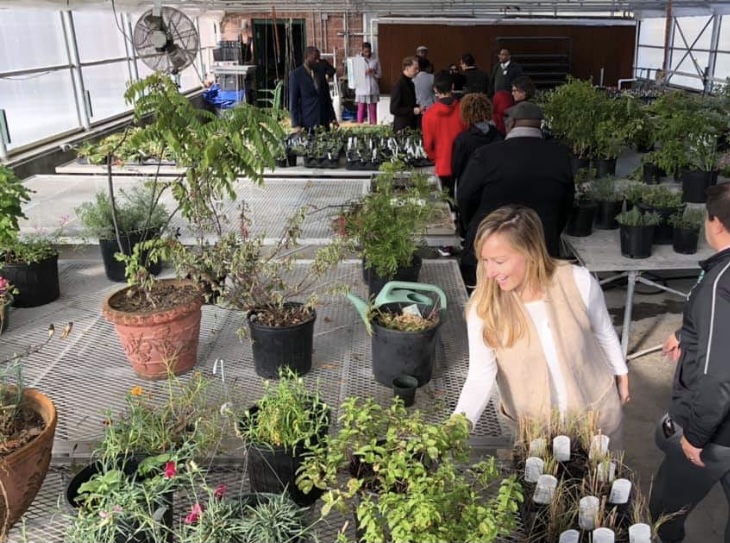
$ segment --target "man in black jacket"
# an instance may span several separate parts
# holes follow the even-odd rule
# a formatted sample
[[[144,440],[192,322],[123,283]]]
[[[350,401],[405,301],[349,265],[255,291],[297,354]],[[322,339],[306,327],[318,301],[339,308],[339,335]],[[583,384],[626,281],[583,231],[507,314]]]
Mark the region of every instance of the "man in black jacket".
[[[494,66],[492,76],[492,93],[502,91],[512,92],[512,84],[515,79],[523,73],[522,67],[518,64],[512,61],[510,52],[506,49],[501,49],[498,55],[499,63]]]
[[[320,63],[320,52],[316,47],[310,46],[305,49],[303,64],[290,73],[289,82],[289,109],[292,129],[297,132],[303,129],[311,130],[318,126],[328,127],[331,123],[336,121],[333,105],[326,77],[328,73],[325,65]],[[333,69],[330,64],[325,63]]]
[[[475,287],[477,262],[473,247],[478,225],[490,212],[505,205],[518,204],[530,207],[536,211],[542,221],[548,250],[552,256],[557,257],[559,252],[560,236],[572,207],[575,189],[569,152],[565,147],[543,140],[540,128],[542,112],[536,104],[524,102],[507,110],[507,135],[505,140],[484,146],[475,151],[458,183],[457,190],[457,202],[462,221],[468,227],[460,265],[466,288]]]
[[[413,80],[419,70],[418,60],[414,57],[410,56],[403,59],[402,68],[402,75],[393,87],[391,93],[390,112],[394,117],[393,127],[395,132],[408,128],[418,128],[421,110],[417,102],[415,88]]]
[[[666,454],[654,480],[650,504],[651,514],[656,521],[665,513],[671,517],[658,528],[663,543],[679,543],[685,538],[684,524],[688,515],[719,480],[730,503],[730,334],[730,196],[730,182],[707,188],[705,235],[708,243],[717,253],[701,263],[702,272],[686,303],[680,330],[668,338],[664,346],[664,353],[679,362],[675,374],[669,411],[656,430],[656,444]],[[726,527],[724,541],[730,543],[730,521]]]
[[[461,56],[460,66],[463,73],[464,82],[463,87],[464,95],[472,93],[482,93],[488,96],[492,95],[490,76],[485,72],[477,68],[474,57],[471,53],[466,53]]]

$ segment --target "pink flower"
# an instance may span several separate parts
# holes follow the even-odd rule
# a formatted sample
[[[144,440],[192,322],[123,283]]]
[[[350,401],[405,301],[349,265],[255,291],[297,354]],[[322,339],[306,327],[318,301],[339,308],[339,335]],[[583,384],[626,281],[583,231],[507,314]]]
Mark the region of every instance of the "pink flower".
[[[191,512],[186,516],[184,520],[185,524],[193,524],[199,521],[200,517],[204,511],[204,507],[199,503],[195,503],[192,507]]]
[[[165,464],[164,471],[164,477],[168,479],[169,479],[173,477],[177,474],[177,470],[176,465],[174,461],[169,461]]]
[[[10,289],[10,284],[8,280],[1,276],[0,277],[0,293],[2,293]]]
[[[225,495],[227,491],[227,487],[225,484],[221,483],[216,488],[214,492],[214,497],[217,499],[222,499]]]

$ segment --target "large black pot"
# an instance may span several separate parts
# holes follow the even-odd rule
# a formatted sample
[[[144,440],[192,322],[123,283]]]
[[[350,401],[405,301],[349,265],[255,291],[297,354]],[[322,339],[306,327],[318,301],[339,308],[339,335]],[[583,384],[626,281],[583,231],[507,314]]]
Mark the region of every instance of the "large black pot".
[[[247,448],[247,470],[251,491],[259,493],[266,493],[281,494],[286,490],[294,502],[301,506],[310,506],[324,493],[321,489],[313,488],[308,494],[304,494],[296,484],[297,473],[305,458],[311,449],[324,439],[328,431],[328,426],[322,428],[318,434],[312,437],[312,441],[308,449],[302,440],[293,450],[288,450],[283,447],[252,443]],[[254,416],[253,423],[255,424],[255,416],[258,411],[259,407],[255,405],[248,410]],[[327,418],[329,421],[329,410],[327,410]]]
[[[682,169],[681,173],[682,191],[683,201],[691,203],[704,203],[706,199],[705,190],[709,187],[716,184],[719,172],[715,170],[709,172],[696,170]]]
[[[591,163],[590,158],[580,157],[574,154],[571,154],[571,168],[574,176],[581,170],[590,168]]]
[[[371,340],[372,350],[372,365],[374,377],[377,382],[391,388],[393,380],[402,375],[410,375],[418,379],[419,387],[424,385],[431,380],[435,359],[438,334],[441,322],[424,331],[414,332],[399,331],[386,328],[373,319],[372,323],[373,333]],[[379,305],[379,311],[399,313],[405,304],[397,303]]]
[[[119,250],[119,246],[116,239],[100,239],[99,244],[105,269],[105,273],[108,279],[115,282],[126,282],[124,262],[116,260],[115,255]],[[135,246],[139,243],[154,238],[157,234],[141,232],[120,235],[120,240],[122,244],[122,253],[126,255],[131,255]],[[156,276],[162,271],[162,262],[160,261],[153,263],[148,262],[148,251],[144,251],[141,255],[142,261],[146,269],[152,274]]]
[[[661,220],[659,225],[654,226],[654,238],[653,243],[659,245],[671,245],[673,242],[673,226],[670,222],[670,218],[678,212],[682,208],[661,208],[648,206],[645,204],[639,204],[639,209],[645,212],[655,212],[660,216]]]
[[[39,262],[30,264],[22,263],[5,263],[0,270],[0,275],[5,278],[19,290],[15,298],[14,306],[27,308],[45,305],[58,299],[60,295],[58,264],[58,254]]]
[[[290,326],[280,327],[274,327],[258,324],[256,320],[256,311],[249,313],[248,322],[251,336],[253,357],[255,371],[259,376],[269,379],[278,379],[280,368],[287,366],[302,376],[311,370],[312,362],[314,324],[316,319],[316,312],[312,310],[312,318],[302,323]],[[301,306],[297,303],[291,303],[292,306]]]
[[[652,252],[652,245],[654,234],[654,226],[630,226],[620,225],[620,246],[622,256],[634,259],[641,259],[650,257]]]
[[[364,275],[368,284],[370,297],[376,296],[389,281],[398,281],[417,282],[422,265],[422,261],[421,257],[417,255],[413,255],[411,266],[397,269],[395,275],[392,277],[385,278],[378,276],[374,269],[364,269]]]
[[[615,176],[617,159],[613,158],[611,159],[594,159],[594,163],[596,170],[596,178],[600,179],[606,177],[611,176]]]
[[[673,231],[673,248],[676,253],[683,254],[694,254],[697,252],[699,240],[699,229],[681,228],[675,227]]]
[[[618,228],[618,224],[615,218],[621,212],[623,203],[622,201],[596,201],[597,206],[595,214],[595,223],[594,225],[596,229],[610,230]]]
[[[592,229],[597,207],[596,203],[592,202],[584,202],[573,206],[566,228],[565,233],[570,236],[581,237],[591,236]]]
[[[650,163],[644,163],[642,167],[642,175],[644,183],[649,184],[655,184],[659,183],[661,177],[665,176],[665,173],[662,169],[655,165]]]

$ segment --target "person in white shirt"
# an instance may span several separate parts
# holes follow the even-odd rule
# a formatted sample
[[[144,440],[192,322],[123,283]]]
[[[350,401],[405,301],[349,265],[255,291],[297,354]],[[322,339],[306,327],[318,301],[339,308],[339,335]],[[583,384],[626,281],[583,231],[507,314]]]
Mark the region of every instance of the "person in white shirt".
[[[355,89],[357,106],[357,122],[361,124],[365,121],[366,108],[369,124],[373,125],[377,124],[377,105],[380,94],[378,81],[381,77],[381,70],[379,60],[372,54],[372,47],[370,43],[363,42],[360,57],[361,61],[366,64],[364,81],[356,83]]]
[[[476,288],[466,308],[469,348],[469,371],[454,413],[464,413],[475,427],[487,405],[495,380],[499,388],[502,414],[515,428],[523,417],[549,422],[556,409],[564,417],[596,412],[600,431],[609,437],[611,450],[622,449],[622,405],[630,401],[628,370],[599,285],[586,269],[553,259],[547,253],[540,219],[535,210],[522,206],[505,206],[491,213],[480,223],[474,246],[478,259]]]

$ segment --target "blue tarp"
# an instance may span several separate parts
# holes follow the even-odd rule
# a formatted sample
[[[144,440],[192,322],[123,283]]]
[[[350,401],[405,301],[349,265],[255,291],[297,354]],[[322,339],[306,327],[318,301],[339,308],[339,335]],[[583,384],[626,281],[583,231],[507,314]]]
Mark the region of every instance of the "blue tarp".
[[[235,90],[221,90],[218,84],[214,84],[209,89],[203,92],[203,99],[214,107],[222,109],[225,109],[233,107],[239,103],[245,102],[245,89]]]

